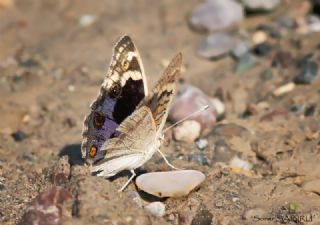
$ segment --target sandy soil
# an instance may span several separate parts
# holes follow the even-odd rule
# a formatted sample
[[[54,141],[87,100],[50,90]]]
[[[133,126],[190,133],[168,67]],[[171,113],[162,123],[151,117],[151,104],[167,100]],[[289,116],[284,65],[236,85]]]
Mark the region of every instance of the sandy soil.
[[[65,0],[53,1],[25,0],[16,2],[10,7],[0,9],[0,203],[0,224],[18,224],[30,202],[41,193],[55,186],[65,187],[71,194],[72,198],[67,198],[61,209],[61,224],[274,224],[320,224],[320,117],[320,78],[307,85],[299,85],[288,94],[278,97],[271,96],[275,88],[291,80],[298,71],[296,63],[299,58],[312,52],[319,63],[319,34],[287,36],[277,41],[271,55],[260,60],[257,66],[241,75],[234,73],[234,61],[229,57],[216,61],[203,60],[195,54],[196,45],[203,36],[191,30],[186,21],[187,16],[198,2],[194,0],[134,1]],[[211,97],[219,92],[226,107],[226,116],[214,130],[205,136],[210,144],[202,152],[207,161],[204,165],[188,160],[192,154],[200,153],[195,145],[180,143],[171,140],[169,144],[163,146],[163,150],[177,166],[201,170],[207,177],[201,187],[184,198],[160,199],[167,207],[165,217],[157,218],[149,214],[133,202],[128,193],[137,190],[132,182],[126,192],[119,194],[115,191],[127,180],[126,173],[111,180],[90,176],[81,159],[80,150],[82,123],[90,103],[96,96],[109,62],[114,42],[123,34],[130,34],[138,47],[142,57],[150,86],[154,84],[163,70],[163,62],[169,59],[179,51],[183,53],[185,70],[183,80],[199,87]],[[259,23],[268,23],[276,16],[286,12],[297,13],[299,1],[285,4],[270,14],[253,15],[233,30],[246,28],[250,33]],[[232,155],[237,155],[253,164],[253,169],[250,173],[225,166],[218,157],[229,159]],[[275,56],[278,51],[287,51],[292,58],[286,67],[271,68]],[[169,170],[156,155],[141,171]],[[81,28],[78,22],[80,15],[93,14],[97,19],[93,25]],[[270,67],[274,75],[271,80],[262,80],[258,74]],[[289,215],[312,216],[312,221],[294,221]],[[258,108],[251,116],[242,116],[249,104]],[[153,201],[153,197],[140,192],[144,204]],[[267,110],[256,107],[259,102],[268,103]],[[260,215],[260,220],[251,220],[249,214]],[[313,113],[306,113],[306,107],[315,106]],[[292,41],[299,41],[301,48],[294,48]],[[293,105],[303,108],[293,111]]]

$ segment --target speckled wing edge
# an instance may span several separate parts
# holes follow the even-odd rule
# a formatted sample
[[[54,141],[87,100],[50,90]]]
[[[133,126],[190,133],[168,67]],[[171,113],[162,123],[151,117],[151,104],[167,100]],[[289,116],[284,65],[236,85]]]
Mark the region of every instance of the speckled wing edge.
[[[86,158],[87,153],[86,152],[88,140],[89,131],[90,113],[97,108],[97,104],[101,101],[107,93],[108,88],[109,88],[113,85],[111,84],[120,80],[121,85],[124,86],[126,82],[130,75],[136,79],[142,79],[144,88],[144,96],[148,96],[148,90],[146,78],[141,58],[138,50],[131,39],[128,35],[123,35],[115,45],[113,52],[112,59],[110,63],[108,71],[100,88],[97,98],[90,104],[91,112],[85,116],[83,124],[82,140],[81,147],[82,158]],[[129,57],[134,57],[137,59],[139,68],[140,68],[141,72],[137,74],[123,73],[123,77],[117,69],[119,66],[118,64],[122,55],[124,51],[129,51]],[[126,49],[126,46],[129,46],[129,50]]]
[[[138,107],[140,107],[144,105],[150,108],[151,111],[156,124],[157,132],[161,132],[166,121],[169,111],[171,104],[176,93],[178,80],[179,80],[181,72],[182,58],[182,53],[178,53],[171,61],[165,70],[160,79],[156,85],[153,89],[151,94],[144,99]]]

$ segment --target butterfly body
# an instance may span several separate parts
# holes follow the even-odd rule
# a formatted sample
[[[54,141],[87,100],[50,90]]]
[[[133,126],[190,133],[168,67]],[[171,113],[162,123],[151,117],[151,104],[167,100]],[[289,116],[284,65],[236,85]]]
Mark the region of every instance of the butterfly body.
[[[168,115],[169,109],[176,91],[176,85],[179,77],[182,58],[181,54],[176,55],[172,60],[153,89],[149,96],[148,93],[142,63],[136,48],[128,36],[123,36],[115,47],[113,60],[108,73],[101,87],[98,98],[91,104],[91,113],[85,118],[84,127],[82,149],[86,162],[92,165],[92,172],[99,176],[110,177],[124,170],[130,170],[133,175],[121,190],[132,180],[135,174],[134,170],[142,165],[149,160],[156,151],[159,151],[160,144],[163,136],[162,130],[164,126]]]

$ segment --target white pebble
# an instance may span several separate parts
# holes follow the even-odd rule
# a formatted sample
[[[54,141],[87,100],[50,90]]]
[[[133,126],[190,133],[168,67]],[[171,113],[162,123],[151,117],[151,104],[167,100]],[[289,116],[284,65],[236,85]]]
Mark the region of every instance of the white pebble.
[[[139,189],[152,195],[160,197],[180,197],[188,195],[192,190],[200,185],[205,179],[205,175],[199,171],[193,170],[181,170],[179,171],[155,172],[148,173],[140,175],[136,180],[136,184]]]
[[[88,14],[84,14],[86,15],[82,15],[79,19],[79,25],[82,27],[87,27],[93,24],[96,20],[96,16],[94,15]]]
[[[260,44],[266,41],[267,39],[267,34],[265,32],[261,31],[258,31],[254,33],[252,37],[252,42],[256,45]]]
[[[293,90],[294,90],[295,86],[296,85],[292,82],[291,82],[289,83],[288,83],[279,87],[273,91],[273,95],[276,96],[280,96],[290,92]]]
[[[207,147],[208,143],[209,142],[205,139],[199,139],[196,143],[197,147],[201,150]]]
[[[145,209],[149,212],[154,216],[159,218],[163,216],[164,216],[165,212],[165,204],[164,204],[161,202],[153,202],[151,203],[146,206],[145,205]]]
[[[251,170],[253,166],[252,165],[252,164],[248,162],[237,157],[234,157],[230,162],[230,166],[243,169],[243,170],[247,170],[247,171]]]
[[[68,89],[70,92],[74,92],[75,90],[75,86],[73,85],[68,85]]]
[[[178,141],[184,141],[182,142],[192,143],[200,136],[201,128],[200,124],[197,121],[193,120],[189,120],[182,122],[182,123],[173,129],[175,139]]]

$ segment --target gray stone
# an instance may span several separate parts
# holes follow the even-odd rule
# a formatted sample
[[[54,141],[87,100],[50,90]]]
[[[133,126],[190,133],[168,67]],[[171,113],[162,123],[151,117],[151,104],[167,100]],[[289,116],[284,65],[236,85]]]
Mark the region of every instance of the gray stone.
[[[238,41],[238,42],[232,50],[231,53],[234,58],[237,59],[241,58],[243,56],[249,52],[251,48],[250,43],[247,41]]]
[[[312,60],[306,60],[306,61],[302,67],[302,69],[300,73],[295,77],[294,82],[298,84],[308,84],[315,79],[318,73],[318,66],[317,62],[316,62]]]
[[[191,13],[189,18],[189,22],[192,27],[197,30],[211,31],[215,31],[227,28],[243,20],[244,16],[244,12],[243,8],[240,4],[233,0],[207,0],[207,1],[197,6]]]
[[[236,73],[241,74],[245,73],[246,72],[252,68],[256,65],[258,61],[256,57],[253,55],[249,53],[244,55],[238,60],[238,61],[235,67],[235,69]]]
[[[196,153],[189,156],[189,161],[192,161],[196,162],[201,165],[208,165],[208,162],[206,157],[202,152],[200,153]]]
[[[196,146],[197,144],[198,149],[202,150],[205,149],[208,145],[208,141],[205,139],[198,139],[200,140],[196,141]]]
[[[219,32],[208,36],[201,41],[198,47],[198,48],[197,52],[199,56],[206,58],[211,59],[217,58],[225,55],[229,53],[236,45],[237,39],[232,36],[228,34],[223,32]]]
[[[247,9],[251,11],[269,11],[273,9],[279,5],[281,1],[279,0],[266,0],[268,1],[262,0],[242,0],[242,2]]]

